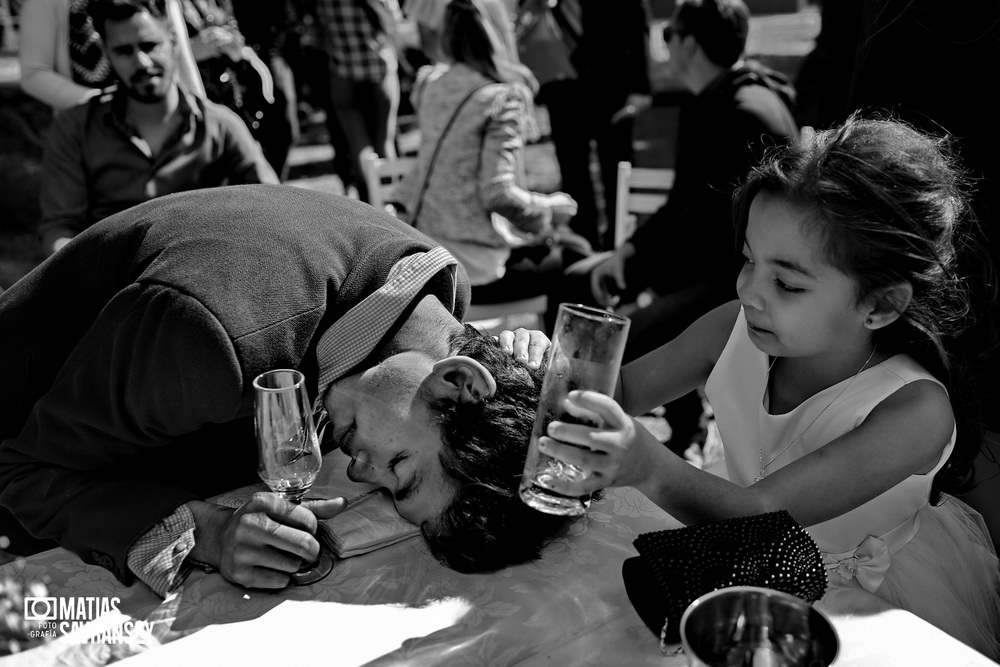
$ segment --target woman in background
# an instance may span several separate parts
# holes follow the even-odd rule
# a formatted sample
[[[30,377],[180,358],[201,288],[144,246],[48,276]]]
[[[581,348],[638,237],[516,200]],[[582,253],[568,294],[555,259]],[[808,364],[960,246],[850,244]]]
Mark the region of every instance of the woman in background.
[[[524,141],[534,130],[532,101],[537,84],[532,74],[519,63],[513,48],[512,23],[500,2],[488,9],[482,0],[453,0],[445,10],[441,46],[446,62],[420,69],[411,97],[419,119],[421,145],[417,165],[400,186],[398,196],[414,226],[442,243],[466,268],[473,288],[473,303],[492,303],[532,297],[544,292],[544,276],[562,272],[564,250],[571,248],[576,258],[589,253],[589,244],[569,232],[567,224],[576,211],[576,202],[565,193],[541,194],[524,189]]]

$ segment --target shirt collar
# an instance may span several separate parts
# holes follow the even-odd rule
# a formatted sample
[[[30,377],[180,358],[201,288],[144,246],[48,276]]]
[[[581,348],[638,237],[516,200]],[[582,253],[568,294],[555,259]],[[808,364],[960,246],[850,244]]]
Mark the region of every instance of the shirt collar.
[[[317,346],[317,357],[319,373],[315,403],[317,410],[322,408],[322,400],[331,383],[369,356],[386,332],[434,276],[448,268],[446,276],[450,284],[450,303],[444,305],[454,313],[457,297],[456,273],[458,262],[447,250],[439,246],[426,251],[415,253],[402,258],[393,265],[383,285],[334,322],[322,336]]]
[[[127,121],[127,109],[128,95],[124,86],[119,84],[109,90],[110,100],[105,112],[105,120],[110,124],[117,127],[130,136],[135,135],[135,131]],[[183,119],[182,132],[188,131],[194,122],[201,122],[204,116],[203,109],[195,95],[186,90],[179,81],[175,83],[179,91],[178,106],[177,111]],[[109,97],[102,96],[102,101]]]

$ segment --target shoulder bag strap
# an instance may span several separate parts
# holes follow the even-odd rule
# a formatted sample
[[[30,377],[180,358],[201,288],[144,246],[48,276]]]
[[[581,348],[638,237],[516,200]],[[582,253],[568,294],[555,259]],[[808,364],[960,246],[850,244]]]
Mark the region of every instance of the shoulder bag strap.
[[[449,131],[463,108],[476,92],[487,86],[481,86],[468,92],[458,105],[446,124],[440,135],[429,160],[422,184],[419,190],[419,194],[414,212],[410,219],[413,227],[417,227],[419,213],[422,207],[424,196],[429,185],[430,179],[434,165],[442,144]]]

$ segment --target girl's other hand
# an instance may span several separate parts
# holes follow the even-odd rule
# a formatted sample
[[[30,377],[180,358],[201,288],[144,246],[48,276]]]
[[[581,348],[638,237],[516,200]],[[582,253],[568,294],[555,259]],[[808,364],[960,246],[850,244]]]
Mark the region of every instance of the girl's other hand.
[[[505,330],[501,332],[497,338],[503,351],[513,356],[515,360],[525,363],[532,369],[540,368],[545,353],[550,345],[550,341],[544,333],[538,330],[529,330],[520,328],[514,331]]]
[[[539,449],[544,453],[581,468],[589,474],[582,484],[567,484],[565,489],[557,488],[552,490],[567,494],[592,493],[603,488],[618,486],[641,486],[657,474],[659,456],[666,450],[651,434],[624,411],[612,398],[596,392],[575,390],[569,393],[564,405],[570,415],[582,420],[603,425],[599,427],[556,421],[550,422],[547,432],[539,441]]]

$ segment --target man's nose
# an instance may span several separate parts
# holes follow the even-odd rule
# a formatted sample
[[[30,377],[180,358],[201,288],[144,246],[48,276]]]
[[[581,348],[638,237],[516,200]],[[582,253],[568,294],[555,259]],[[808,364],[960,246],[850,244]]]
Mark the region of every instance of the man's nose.
[[[387,472],[371,462],[369,456],[364,452],[359,452],[352,460],[350,467],[351,475],[358,481],[385,486],[383,478]]]
[[[137,65],[143,69],[148,69],[152,68],[153,64],[153,60],[150,54],[140,50],[136,50],[136,61]]]

